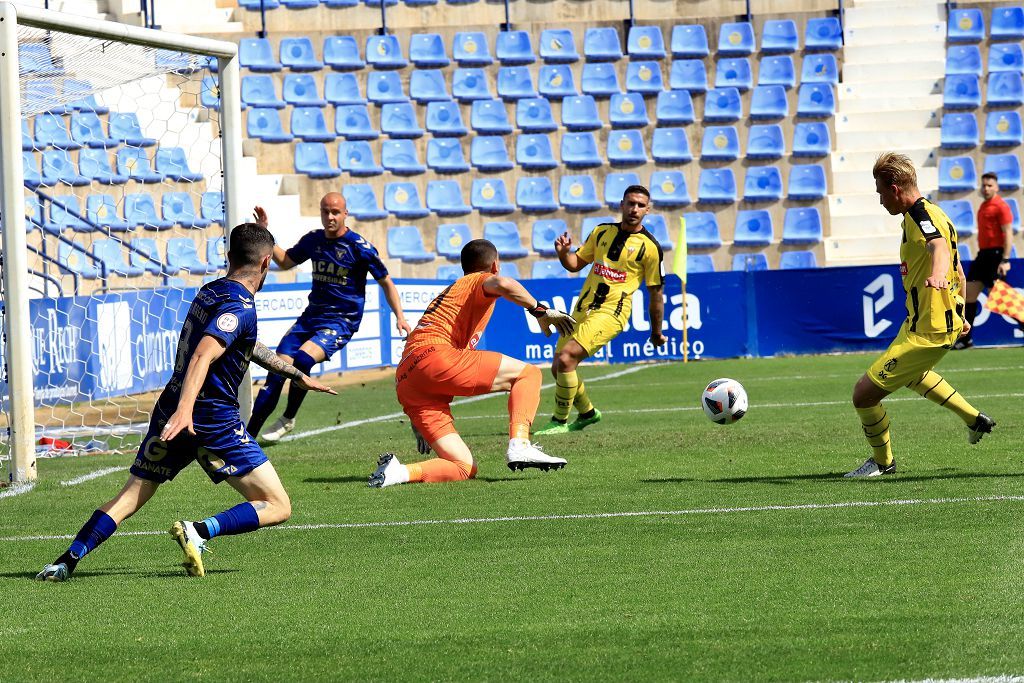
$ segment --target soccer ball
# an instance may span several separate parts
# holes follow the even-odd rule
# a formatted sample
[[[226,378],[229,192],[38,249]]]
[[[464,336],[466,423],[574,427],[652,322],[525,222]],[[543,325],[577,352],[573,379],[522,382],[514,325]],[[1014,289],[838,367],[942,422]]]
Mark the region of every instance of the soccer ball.
[[[748,407],[748,399],[746,391],[739,382],[728,378],[722,378],[712,381],[703,392],[701,402],[704,411],[709,420],[718,424],[731,424],[739,420],[746,414]]]

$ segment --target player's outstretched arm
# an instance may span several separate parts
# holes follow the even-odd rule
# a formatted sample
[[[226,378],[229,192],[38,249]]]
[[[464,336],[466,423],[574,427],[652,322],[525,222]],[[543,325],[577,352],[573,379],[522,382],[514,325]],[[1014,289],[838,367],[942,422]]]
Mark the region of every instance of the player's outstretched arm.
[[[512,278],[493,275],[484,281],[483,286],[486,292],[493,296],[500,296],[524,308],[539,321],[542,330],[547,337],[551,335],[551,325],[563,336],[571,335],[575,329],[576,322],[569,314],[553,309],[548,309],[529,293],[522,284]]]
[[[650,340],[654,346],[662,346],[668,341],[662,331],[664,309],[663,288],[660,286],[648,286],[649,301],[648,312],[651,325]]]
[[[396,317],[396,323],[398,330],[406,336],[411,333],[412,329],[405,318],[398,291],[394,283],[388,275],[376,281],[381,287],[386,300],[394,313]]]
[[[942,290],[947,288],[949,284],[946,277],[949,267],[951,256],[948,242],[944,239],[930,239],[926,246],[931,256],[931,274],[925,281],[925,287]],[[965,285],[962,279],[961,284],[962,292]]]
[[[286,251],[275,243],[272,257],[276,265],[282,270],[288,270],[295,267],[297,264],[289,258]],[[268,216],[264,208],[260,206],[254,207],[253,216],[255,222],[262,227],[269,229],[269,223]]]
[[[554,247],[557,256],[562,266],[569,272],[578,272],[587,266],[589,262],[581,258],[577,252],[572,251],[572,239],[568,232],[559,236],[554,243]]]
[[[223,341],[210,335],[204,335],[192,356],[184,377],[177,407],[174,414],[169,418],[161,433],[161,440],[170,441],[185,429],[191,434],[195,434],[192,417],[192,413],[195,401],[207,377],[210,365],[224,354],[226,348]]]
[[[257,342],[253,350],[251,360],[270,372],[291,379],[297,387],[310,391],[314,391],[334,395],[338,394],[335,390],[306,375],[283,359],[260,342]]]

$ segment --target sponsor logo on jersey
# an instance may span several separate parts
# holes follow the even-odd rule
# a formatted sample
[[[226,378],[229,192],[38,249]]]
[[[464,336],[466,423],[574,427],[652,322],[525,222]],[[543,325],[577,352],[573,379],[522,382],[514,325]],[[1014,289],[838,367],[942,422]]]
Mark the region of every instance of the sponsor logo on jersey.
[[[902,277],[906,277],[908,273],[908,266],[906,261],[902,261],[900,265],[900,272]]]
[[[595,263],[593,267],[593,272],[602,277],[617,283],[624,283],[627,277],[627,273],[610,267],[600,263]]]
[[[887,361],[883,366],[885,371],[891,374],[895,369],[898,363],[898,359],[894,358]]]
[[[475,349],[481,338],[481,334],[477,331],[471,338],[468,343],[467,348],[471,350]]]
[[[932,234],[936,234],[937,230],[933,224],[929,220],[925,220],[920,223],[920,227],[923,233],[927,235]]]
[[[219,330],[228,333],[230,333],[236,330],[238,326],[238,320],[237,316],[231,313],[224,313],[218,317],[216,324]]]

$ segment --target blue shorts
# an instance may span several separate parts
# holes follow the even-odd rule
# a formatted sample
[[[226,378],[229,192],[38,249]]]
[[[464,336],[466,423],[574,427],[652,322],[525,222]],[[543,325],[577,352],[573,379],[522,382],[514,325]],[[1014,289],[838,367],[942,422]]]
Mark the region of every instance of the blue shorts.
[[[241,477],[268,461],[266,454],[247,432],[242,422],[224,422],[220,426],[209,428],[194,425],[196,436],[184,431],[169,442],[162,441],[159,436],[167,419],[154,415],[147,434],[140,446],[134,463],[130,469],[131,474],[143,479],[160,483],[171,480],[194,460],[198,461],[213,482],[218,483],[230,476]]]
[[[302,345],[307,341],[311,341],[321,348],[325,354],[325,360],[329,360],[336,352],[346,345],[356,330],[358,325],[353,326],[349,321],[335,317],[310,317],[300,316],[281,340],[276,350],[278,354],[285,355],[293,358]]]

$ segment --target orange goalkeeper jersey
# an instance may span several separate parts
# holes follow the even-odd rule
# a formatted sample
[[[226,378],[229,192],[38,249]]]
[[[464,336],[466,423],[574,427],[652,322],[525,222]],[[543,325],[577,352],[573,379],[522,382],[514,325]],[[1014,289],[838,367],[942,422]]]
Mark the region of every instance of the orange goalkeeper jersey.
[[[428,306],[407,341],[403,353],[403,361],[413,350],[431,345],[448,346],[459,349],[474,349],[492,314],[496,298],[486,293],[483,286],[484,281],[493,275],[489,272],[476,272],[461,277],[441,292]]]

